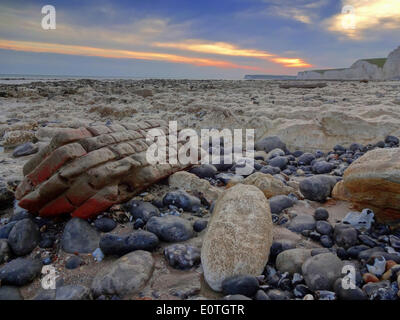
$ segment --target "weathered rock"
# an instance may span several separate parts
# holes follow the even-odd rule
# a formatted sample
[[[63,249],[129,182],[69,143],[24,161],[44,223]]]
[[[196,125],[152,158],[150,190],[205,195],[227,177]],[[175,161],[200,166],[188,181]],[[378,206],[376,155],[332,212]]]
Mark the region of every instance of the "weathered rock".
[[[115,295],[122,297],[126,296],[126,295],[135,293],[142,288],[151,276],[154,268],[154,260],[149,252],[138,250],[123,256],[113,263],[113,265],[109,268],[105,269],[94,278],[91,288],[95,297],[102,295],[106,295],[110,296]]]
[[[76,129],[65,129],[54,136],[48,145],[44,147],[25,164],[23,171],[25,177],[16,190],[15,194],[20,206],[32,212],[37,212],[42,216],[53,216],[69,212],[73,217],[89,218],[107,210],[112,204],[125,202],[153,183],[177,171],[184,169],[191,165],[149,164],[146,154],[149,144],[146,140],[146,134],[150,129],[157,128],[165,132],[166,123],[161,120],[150,120],[134,123],[127,123],[93,126]]]
[[[302,266],[307,259],[311,257],[311,250],[307,249],[296,248],[281,252],[277,257],[276,262],[276,269],[283,273],[288,272],[291,274],[298,273],[302,273]]]
[[[319,290],[332,290],[334,283],[341,275],[343,264],[341,260],[335,255],[330,253],[325,253],[314,256],[306,260],[302,267],[302,273],[306,283],[309,288],[314,291]]]
[[[368,152],[352,163],[345,171],[342,181],[335,186],[332,195],[335,198],[351,201],[360,210],[367,207],[372,209],[379,221],[390,223],[398,223],[400,216],[400,161],[398,160],[400,156],[400,148],[383,149],[379,148]]]
[[[42,267],[40,260],[27,258],[18,258],[13,260],[12,260],[0,268],[0,280],[3,285],[22,286],[30,282],[40,275]]]
[[[40,234],[38,226],[30,219],[24,219],[17,222],[15,226],[12,229],[10,233],[8,238],[8,242],[12,250],[16,255],[21,256],[28,254],[38,245],[40,238]]]
[[[177,216],[167,215],[169,216],[157,217],[153,217],[148,221],[147,226],[147,230],[155,234],[162,240],[168,242],[175,242],[184,241],[190,239],[194,235],[193,230],[191,223],[187,220]]]
[[[196,175],[185,171],[181,171],[173,174],[169,177],[169,186],[173,188],[180,189],[184,190],[193,194],[200,194],[209,202],[215,201],[223,191],[218,188],[213,186],[206,180],[198,178]]]
[[[326,198],[330,196],[333,188],[337,182],[337,178],[332,176],[324,175],[317,175],[319,176],[314,176],[306,178],[300,182],[300,185],[299,185],[301,193],[303,194],[305,198],[313,201],[324,202]]]
[[[92,253],[99,245],[100,235],[89,223],[82,219],[78,218],[72,218],[65,226],[61,241],[61,245],[63,250],[68,253]]]
[[[291,193],[295,193],[298,194],[298,191],[292,187],[286,185],[280,180],[274,177],[270,174],[266,174],[261,172],[257,172],[252,174],[246,178],[242,181],[240,183],[248,185],[253,185],[260,189],[264,194],[268,198],[279,195],[287,195]]]
[[[238,184],[224,192],[217,202],[205,236],[201,253],[201,258],[205,279],[212,289],[217,291],[221,291],[221,282],[228,277],[240,274],[257,275],[261,274],[268,259],[270,247],[272,243],[272,221],[268,202],[263,193],[257,188],[253,186]],[[248,254],[251,249],[252,255]]]

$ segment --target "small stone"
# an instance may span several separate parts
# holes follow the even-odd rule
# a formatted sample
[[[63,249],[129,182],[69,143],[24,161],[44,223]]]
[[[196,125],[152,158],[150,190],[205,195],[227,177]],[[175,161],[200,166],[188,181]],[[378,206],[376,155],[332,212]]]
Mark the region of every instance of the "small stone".
[[[30,219],[24,219],[17,222],[15,226],[12,229],[10,233],[8,238],[8,242],[12,250],[17,256],[21,256],[29,254],[34,248],[38,245],[40,237],[40,233],[38,228],[36,224]]]
[[[134,219],[139,219],[139,218],[145,222],[147,222],[150,218],[155,216],[156,217],[160,216],[160,213],[157,207],[156,207],[152,204],[150,202],[146,202],[137,200],[132,200],[125,205],[125,207],[130,214],[131,214]]]
[[[393,235],[390,235],[389,238],[390,245],[395,249],[398,250],[400,250],[400,238]]]
[[[25,143],[16,147],[13,151],[12,157],[18,157],[30,155],[38,152],[38,148],[39,150],[37,143],[36,145],[32,144],[34,143],[29,142]]]
[[[200,263],[200,250],[192,246],[183,244],[174,244],[169,246],[164,249],[164,255],[171,266],[178,269],[189,269],[199,263]]]
[[[341,247],[348,248],[353,246],[357,244],[358,242],[358,234],[356,229],[348,225],[342,224],[336,224],[335,228],[334,229],[334,239],[336,244]]]
[[[255,143],[255,149],[258,150],[262,150],[268,153],[273,150],[276,149],[280,149],[286,152],[287,150],[286,144],[282,142],[278,136],[268,136],[270,137],[266,137],[259,140]]]
[[[317,221],[316,224],[316,231],[320,233],[322,235],[331,235],[333,232],[333,228],[329,222],[325,221]]]
[[[368,270],[368,272],[373,274],[377,276],[378,277],[382,276],[385,271],[386,267],[386,260],[384,257],[380,256],[373,259],[373,263],[371,264],[367,264],[366,266]]]
[[[268,164],[272,167],[277,167],[282,170],[284,170],[286,168],[288,161],[289,160],[285,157],[279,156],[268,161]]]
[[[337,178],[327,175],[319,175],[315,176],[309,177],[302,180],[299,185],[301,193],[303,194],[305,198],[313,201],[324,202],[331,194],[333,188],[337,182]]]
[[[287,293],[281,290],[277,289],[272,289],[267,292],[267,294],[270,300],[289,300],[289,297]]]
[[[303,153],[298,159],[298,164],[301,165],[310,165],[311,163],[315,158],[313,154],[309,153]]]
[[[214,178],[218,171],[214,165],[208,164],[201,164],[203,165],[196,166],[192,168],[189,172],[194,174],[200,178]]]
[[[83,262],[82,259],[78,256],[76,256],[74,255],[69,258],[66,263],[65,266],[67,269],[74,269],[78,268]]]
[[[148,221],[147,226],[147,230],[157,235],[162,241],[171,242],[177,242],[184,241],[190,239],[193,235],[193,228],[190,222],[180,217],[174,216],[170,216],[158,217],[153,217]]]
[[[315,220],[319,221],[320,220],[328,220],[329,216],[329,215],[328,211],[324,208],[320,207],[321,208],[317,208],[314,212],[314,216]]]
[[[363,281],[366,283],[370,283],[370,282],[374,283],[379,282],[379,279],[374,275],[370,273],[364,273],[363,276]]]
[[[292,220],[289,224],[288,229],[294,232],[300,233],[305,230],[314,230],[316,223],[312,215],[300,214],[295,217]]]
[[[342,221],[343,225],[344,224],[350,225],[358,230],[362,230],[366,231],[370,229],[372,224],[374,221],[374,214],[372,210],[368,209],[364,209],[361,213],[357,212],[349,212]]]
[[[278,195],[270,198],[269,201],[271,212],[271,213],[276,214],[277,214],[290,207],[293,206],[294,202],[291,198],[285,195]]]
[[[200,199],[189,194],[186,191],[180,190],[177,191],[169,192],[164,196],[163,201],[163,202],[165,206],[172,205],[177,206],[175,207],[181,208],[185,211],[192,212],[197,212],[199,209],[201,204]]]
[[[99,246],[100,234],[93,228],[92,228],[88,222],[82,219],[78,218],[71,218],[65,226],[63,234],[61,240],[61,245],[63,250],[68,253],[92,253]]]
[[[2,285],[22,286],[34,280],[38,276],[40,275],[42,267],[40,260],[27,258],[19,258],[12,260],[0,268],[0,280]]]
[[[103,269],[94,279],[91,286],[93,294],[96,297],[103,295],[107,296],[111,296],[115,295],[121,297],[138,292],[144,285],[152,275],[154,267],[154,260],[150,252],[138,250],[123,256],[113,263],[111,267]]]
[[[104,232],[109,232],[113,230],[117,225],[115,221],[113,219],[107,218],[103,217],[105,218],[96,219],[94,223],[95,226],[99,231]]]
[[[354,259],[357,259],[359,255],[362,251],[370,249],[368,246],[362,245],[356,245],[358,246],[354,246],[347,249],[347,252],[348,256]]]
[[[309,294],[313,293],[312,292],[306,285],[302,284],[297,284],[293,291],[293,292],[296,298],[302,298]]]
[[[351,288],[349,283],[349,287],[343,287],[343,280],[344,279],[340,278],[335,281],[334,288],[334,290],[336,294],[339,298],[341,300],[367,300],[367,296],[363,290],[353,284],[352,283],[353,287],[352,286]]]
[[[107,234],[102,237],[100,241],[99,246],[102,252],[106,255],[112,255],[121,256],[133,251],[138,250],[152,251],[156,248],[159,243],[158,237],[153,233],[147,231],[141,230],[137,230],[130,234],[121,236],[112,234]]]
[[[311,250],[299,248],[292,249],[286,250],[282,252],[277,256],[276,261],[276,268],[281,272],[287,272],[291,274],[298,273],[302,273],[302,266],[307,259],[311,257]]]
[[[104,254],[100,248],[97,248],[92,254],[93,257],[96,262],[101,262],[104,258]]]
[[[312,167],[313,172],[317,174],[325,174],[329,173],[333,170],[334,166],[333,164],[325,161],[316,161]]]
[[[275,240],[272,244],[270,250],[270,252],[269,261],[273,262],[275,261],[277,256],[282,252],[287,250],[296,248],[296,244],[294,241],[285,239],[280,239],[282,240]]]
[[[316,296],[318,300],[336,300],[336,296],[335,292],[324,290],[320,290],[316,291]]]
[[[193,227],[194,231],[199,232],[200,232],[206,228],[208,224],[208,221],[206,220],[198,220],[193,224]]]
[[[341,260],[335,255],[330,253],[325,253],[314,256],[306,260],[302,267],[302,273],[306,283],[309,288],[314,291],[319,290],[329,290],[333,289],[333,284],[341,275],[343,264]]]
[[[225,295],[231,294],[241,294],[250,297],[254,296],[259,288],[259,284],[257,279],[253,276],[247,275],[236,275],[238,276],[233,276],[225,279],[222,283],[222,290]]]
[[[133,225],[134,229],[139,229],[144,227],[145,226],[145,222],[140,218],[139,218],[137,219],[136,219]]]
[[[258,290],[256,293],[255,298],[255,300],[270,300],[267,294],[262,290]]]

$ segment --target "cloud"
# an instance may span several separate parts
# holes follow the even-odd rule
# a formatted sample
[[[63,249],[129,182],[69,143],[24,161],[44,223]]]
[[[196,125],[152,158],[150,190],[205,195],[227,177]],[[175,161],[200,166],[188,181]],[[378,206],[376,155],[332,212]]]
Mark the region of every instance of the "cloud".
[[[371,34],[375,34],[384,31],[398,29],[400,28],[400,0],[343,0],[341,4],[353,10],[346,14],[341,12],[330,18],[325,21],[325,25],[328,30],[337,33],[354,40],[372,39]]]
[[[3,39],[0,39],[0,49],[19,51],[43,53],[51,53],[84,56],[91,56],[107,58],[124,59],[135,59],[144,60],[163,61],[167,62],[189,64],[197,66],[208,66],[220,68],[235,69],[240,69],[258,71],[263,71],[262,68],[251,66],[237,64],[228,61],[204,58],[190,57],[158,52],[145,52],[113,49],[101,48],[73,45],[67,45],[41,42],[15,41]]]
[[[291,58],[281,57],[275,54],[266,51],[251,49],[244,49],[229,43],[221,42],[207,42],[199,40],[188,40],[188,41],[172,43],[159,42],[153,43],[153,46],[157,47],[178,49],[180,50],[197,52],[202,53],[223,55],[256,58],[266,60],[291,68],[301,67],[306,68],[313,66],[300,58]]]

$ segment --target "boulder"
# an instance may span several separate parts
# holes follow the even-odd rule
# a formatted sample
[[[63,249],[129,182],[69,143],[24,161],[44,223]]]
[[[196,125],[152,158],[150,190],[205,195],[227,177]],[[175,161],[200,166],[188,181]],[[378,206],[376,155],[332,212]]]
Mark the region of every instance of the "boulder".
[[[264,195],[257,187],[248,185],[238,184],[224,192],[218,200],[214,209],[213,215],[208,225],[201,252],[201,258],[205,279],[212,289],[216,291],[222,291],[221,285],[223,280],[229,277],[236,275],[244,274],[256,276],[261,274],[267,262],[272,241],[272,222],[270,210],[268,202]]]
[[[368,152],[352,163],[346,170],[343,176],[343,180],[336,185],[331,195],[337,199],[351,201],[357,209],[361,210],[365,208],[369,208],[373,210],[378,221],[388,223],[397,224],[400,220],[400,148],[380,148]]]
[[[138,292],[145,284],[152,275],[154,267],[154,260],[150,252],[138,250],[123,256],[113,263],[110,268],[106,268],[95,277],[92,283],[92,291],[95,297],[102,295],[111,296],[116,295],[121,297]]]

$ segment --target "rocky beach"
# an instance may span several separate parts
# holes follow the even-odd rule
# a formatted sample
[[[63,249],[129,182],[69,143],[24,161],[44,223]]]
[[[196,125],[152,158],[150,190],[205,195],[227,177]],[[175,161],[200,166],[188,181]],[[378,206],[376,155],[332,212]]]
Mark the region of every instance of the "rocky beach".
[[[236,300],[400,300],[400,150],[399,81],[330,81],[318,86],[315,81],[191,80],[118,80],[70,79],[18,83],[5,80],[0,84],[0,133],[2,150],[0,156],[0,299],[51,300],[128,300],[194,300],[213,299]],[[171,121],[177,121],[179,129],[255,129],[254,168],[247,174],[239,175],[237,170],[247,162],[193,165],[150,165],[143,157],[148,147],[143,136],[152,128],[164,128]],[[54,271],[56,276],[55,288],[45,287],[47,277]],[[219,146],[212,145],[208,151],[224,154],[225,143],[222,139]]]

